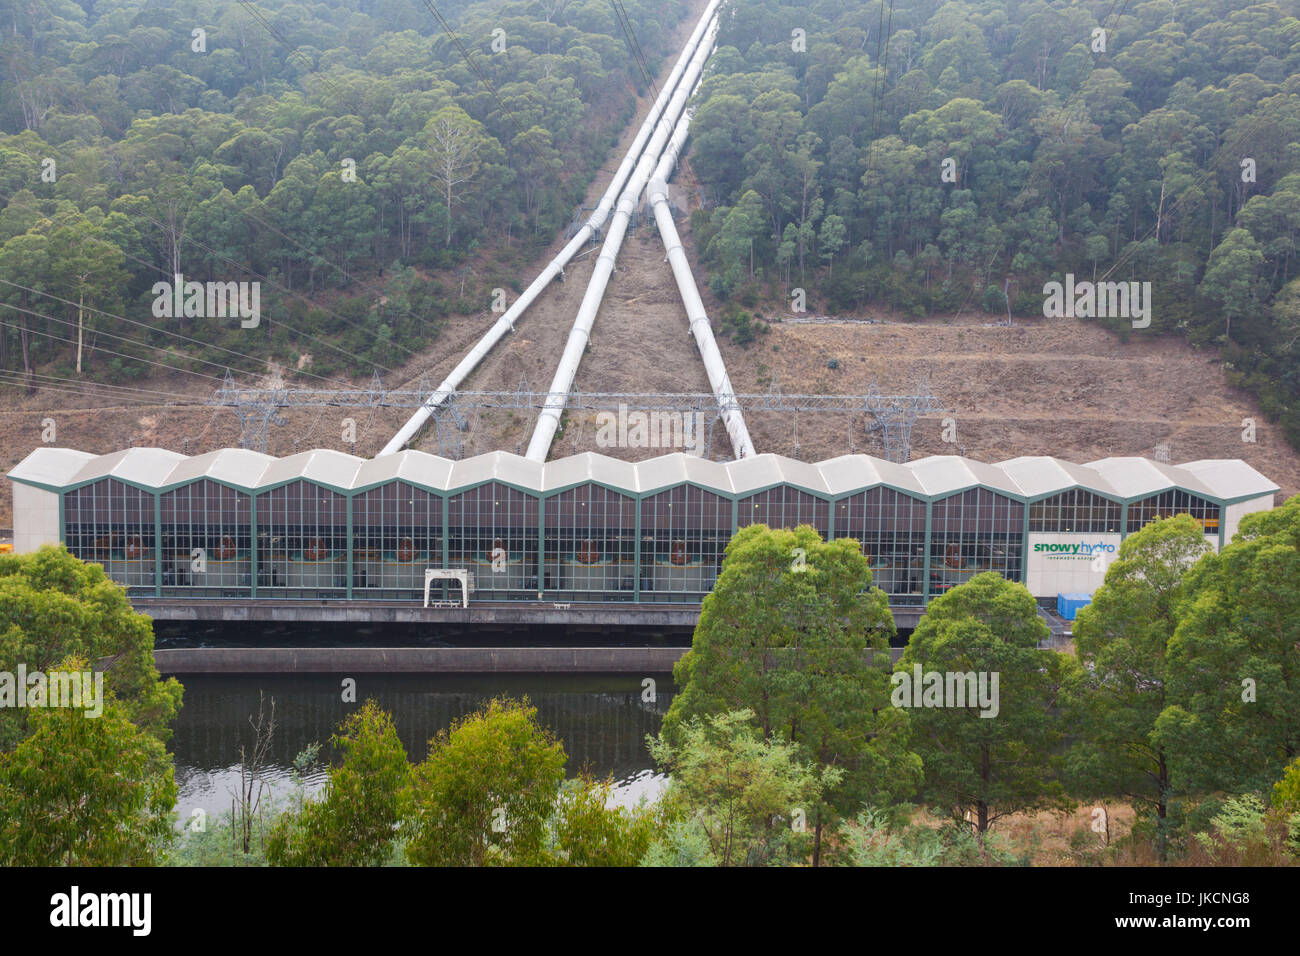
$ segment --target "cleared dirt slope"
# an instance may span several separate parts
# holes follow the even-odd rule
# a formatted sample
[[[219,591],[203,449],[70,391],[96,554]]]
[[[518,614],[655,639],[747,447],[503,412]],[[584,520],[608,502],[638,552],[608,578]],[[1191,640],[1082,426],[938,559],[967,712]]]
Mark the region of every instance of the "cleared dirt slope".
[[[1281,485],[1283,497],[1300,492],[1300,458],[1247,394],[1227,385],[1222,366],[1210,351],[1196,351],[1178,339],[1132,334],[1126,341],[1094,325],[1074,320],[1016,320],[1015,327],[996,327],[970,315],[912,322],[877,313],[871,318],[786,316],[744,348],[723,337],[719,342],[734,384],[739,392],[766,392],[777,382],[784,393],[861,394],[874,379],[886,393],[911,391],[924,377],[957,423],[957,442],[942,442],[942,413],[920,419],[913,432],[913,456],[956,453],[991,462],[1019,455],[1048,454],[1080,462],[1110,455],[1154,455],[1165,445],[1172,462],[1221,457],[1243,458]],[[707,392],[709,388],[657,231],[649,218],[626,239],[575,384],[579,390],[598,392]],[[203,405],[219,381],[165,372],[135,386],[160,389],[186,396],[164,405],[131,405],[91,387],[82,399],[64,392],[0,393],[0,475],[41,443],[42,419],[55,418],[58,445],[104,454],[132,444],[160,446],[194,454],[239,444],[240,428],[235,412]],[[515,390],[523,381],[536,392],[547,389],[587,285],[598,244],[593,244],[538,300],[465,385],[470,390]],[[409,415],[409,409],[325,409],[283,411],[285,425],[271,428],[268,451],[278,456],[318,446],[374,455]],[[883,453],[862,415],[766,413],[747,416],[757,449],[814,461],[849,452]],[[395,355],[385,385],[412,388],[426,372],[432,385],[440,382],[496,317],[486,314],[454,321],[429,348],[399,365]],[[533,429],[535,411],[472,411],[464,433],[444,432],[445,448],[467,455],[498,449],[522,451]],[[632,459],[652,457],[659,449],[598,449],[593,416],[570,415],[551,452],[555,456],[590,450]],[[589,207],[603,192],[650,104],[646,98],[587,192]],[[0,479],[0,528],[12,527],[10,482]],[[519,279],[526,284],[564,243],[562,235]],[[694,203],[689,165],[676,177],[687,205]],[[430,426],[414,446],[438,453],[438,433]],[[677,223],[689,257],[698,261],[688,220]],[[356,446],[342,442],[342,418],[356,421]],[[711,455],[723,459],[731,454],[719,425]],[[704,3],[699,0],[677,34],[683,43]],[[1241,441],[1244,418],[1257,421],[1255,444]],[[716,329],[718,310],[696,269]]]

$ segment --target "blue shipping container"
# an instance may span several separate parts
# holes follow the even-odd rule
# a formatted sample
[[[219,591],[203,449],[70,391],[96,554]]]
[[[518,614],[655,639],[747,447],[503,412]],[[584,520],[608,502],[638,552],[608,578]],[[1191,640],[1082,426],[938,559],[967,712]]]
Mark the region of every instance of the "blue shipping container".
[[[1084,593],[1058,593],[1057,602],[1057,614],[1065,620],[1074,620],[1079,609],[1091,603],[1092,595]]]

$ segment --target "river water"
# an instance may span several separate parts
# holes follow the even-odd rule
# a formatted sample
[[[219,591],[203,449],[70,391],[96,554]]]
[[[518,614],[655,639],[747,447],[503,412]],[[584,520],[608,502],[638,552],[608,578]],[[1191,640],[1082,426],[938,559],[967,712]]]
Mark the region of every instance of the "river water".
[[[539,722],[553,732],[568,754],[567,773],[572,777],[585,767],[599,777],[613,776],[619,803],[635,804],[642,796],[653,800],[665,783],[646,750],[645,737],[656,733],[675,690],[669,674],[654,675],[653,700],[642,675],[510,675],[355,675],[357,703],[344,703],[340,677],[325,675],[177,675],[186,690],[170,746],[175,758],[180,822],[187,821],[199,807],[211,816],[229,812],[239,786],[241,745],[251,751],[254,735],[249,719],[257,716],[260,694],[268,718],[273,698],[276,725],[267,757],[267,788],[276,805],[283,805],[298,785],[313,793],[323,785],[326,773],[320,768],[295,780],[294,757],[309,745],[319,741],[322,763],[330,758],[329,739],[343,719],[370,697],[391,714],[411,762],[425,759],[430,737],[495,696],[528,697],[537,708]]]

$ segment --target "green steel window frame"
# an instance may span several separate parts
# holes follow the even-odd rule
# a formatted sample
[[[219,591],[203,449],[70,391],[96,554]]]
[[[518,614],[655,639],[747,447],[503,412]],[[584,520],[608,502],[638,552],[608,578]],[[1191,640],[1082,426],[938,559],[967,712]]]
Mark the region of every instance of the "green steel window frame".
[[[65,501],[66,495],[101,482],[114,481],[124,486],[135,490],[152,499],[153,503],[154,564],[152,589],[156,598],[161,594],[161,577],[160,552],[161,544],[160,497],[161,492],[155,488],[110,473],[70,485],[61,487],[32,482],[23,482],[31,486],[56,493],[58,501],[60,543],[66,548],[68,543]],[[141,589],[149,588],[150,584],[121,584],[127,590],[133,587]]]
[[[643,562],[642,540],[643,536],[642,510],[644,501],[648,499],[681,487],[690,487],[713,495],[730,504],[730,525],[728,541],[720,553],[725,556],[725,550],[738,532],[738,499],[754,492],[739,495],[705,484],[687,479],[662,485],[631,495],[634,499],[636,511],[636,540],[635,557],[637,570],[634,591],[636,603],[641,603],[641,585]],[[696,602],[675,602],[667,601],[654,603],[674,604],[672,603],[691,604]]]
[[[922,572],[923,579],[920,606],[924,606],[927,598],[929,569],[928,564],[930,499],[921,493],[884,482],[880,482],[845,493],[836,494],[830,501],[830,533],[826,540],[834,540],[836,536],[836,510],[841,504],[845,504],[858,495],[865,495],[876,490],[887,490],[911,499],[919,504],[924,504],[926,508],[926,522],[922,544],[924,550]],[[873,586],[879,586],[873,571]],[[919,605],[890,605],[911,608]]]
[[[538,516],[539,563],[538,586],[538,600],[544,601],[548,589],[544,589],[545,576],[542,564],[547,553],[546,520],[546,507],[549,500],[581,488],[590,486],[599,487],[630,500],[634,511],[634,522],[632,530],[634,538],[633,554],[634,572],[633,576],[632,603],[640,603],[641,557],[641,503],[643,499],[659,492],[645,495],[627,490],[609,482],[590,479],[558,487],[540,494]],[[564,590],[553,588],[549,591]]]
[[[926,503],[922,596],[923,608],[932,600],[930,581],[934,502],[973,488],[981,488],[1023,504],[1022,553],[1027,549],[1030,504],[1071,489],[1061,487],[1043,495],[1023,496],[992,486],[977,483],[930,495],[880,481],[830,495],[788,482],[776,482],[739,494],[687,479],[635,493],[607,482],[582,481],[546,492],[493,478],[460,487],[442,488],[400,476],[359,488],[344,488],[300,474],[269,485],[247,486],[203,474],[155,488],[108,473],[66,486],[17,478],[13,481],[56,494],[58,511],[58,541],[68,547],[66,494],[102,480],[113,479],[153,498],[155,543],[161,542],[161,494],[203,480],[249,495],[249,525],[251,576],[249,598],[257,600],[261,554],[257,542],[258,495],[302,479],[346,498],[348,583],[347,596],[351,598],[355,560],[352,535],[355,529],[353,497],[391,481],[402,481],[440,497],[442,504],[442,566],[449,565],[449,504],[452,496],[494,482],[536,499],[539,507],[537,538],[539,559],[545,552],[545,499],[582,484],[597,484],[630,498],[635,502],[634,555],[638,570],[634,583],[634,601],[641,602],[642,506],[645,499],[686,484],[731,502],[731,538],[739,531],[739,499],[781,486],[794,488],[827,502],[831,512],[828,541],[835,535],[834,507],[842,500],[878,487],[886,487]],[[1220,498],[1177,485],[1124,498],[1113,497],[1083,484],[1073,486],[1120,505],[1120,537],[1127,537],[1129,506],[1167,491],[1180,491],[1216,505],[1221,510],[1217,535],[1220,551],[1226,544],[1226,511],[1230,506],[1267,496],[1267,492]],[[153,576],[154,596],[161,595],[161,555],[156,546]],[[1021,577],[1027,574],[1027,554],[1021,554]],[[539,585],[544,583],[539,570]]]

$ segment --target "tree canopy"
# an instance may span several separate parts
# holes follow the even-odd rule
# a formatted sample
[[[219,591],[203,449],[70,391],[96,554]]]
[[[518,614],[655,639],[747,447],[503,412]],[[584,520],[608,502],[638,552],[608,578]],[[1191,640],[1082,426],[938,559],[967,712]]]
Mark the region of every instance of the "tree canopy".
[[[1292,311],[1273,309],[1293,275],[1300,223],[1300,21],[1292,4],[1276,0],[1243,6],[1202,0],[1126,7],[1070,0],[988,0],[844,4],[836,0],[745,0],[744,15],[724,18],[692,128],[690,160],[706,199],[696,240],[714,292],[724,296],[781,278],[830,311],[883,303],[916,316],[974,308],[997,313],[1008,306],[1024,315],[1042,315],[1043,286],[1072,272],[1081,279],[1152,282],[1152,330],[1181,332],[1194,344],[1220,344],[1236,383],[1250,387],[1300,446],[1300,353]]]

